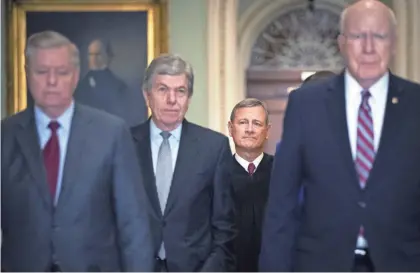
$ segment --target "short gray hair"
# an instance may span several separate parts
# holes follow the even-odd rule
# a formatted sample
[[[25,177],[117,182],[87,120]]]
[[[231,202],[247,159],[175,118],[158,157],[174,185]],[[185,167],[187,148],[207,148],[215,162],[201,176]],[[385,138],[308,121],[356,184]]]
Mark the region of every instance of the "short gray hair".
[[[177,55],[171,54],[163,54],[153,60],[147,68],[145,74],[143,81],[143,90],[148,92],[152,89],[154,76],[159,75],[167,75],[176,76],[184,74],[186,75],[188,82],[188,93],[191,97],[193,93],[194,75],[192,66],[186,61]]]
[[[236,112],[238,109],[245,108],[257,107],[261,107],[264,109],[265,115],[266,116],[265,121],[266,125],[270,124],[269,123],[269,113],[265,103],[255,98],[246,98],[235,105],[231,113],[230,117],[230,121],[233,122],[235,118]]]
[[[348,10],[353,6],[351,5],[347,6],[342,12],[340,16],[340,33],[343,34],[344,34],[344,30],[347,17],[348,14]],[[391,8],[387,7],[388,13],[389,11],[389,16],[390,22],[394,32],[396,32],[397,28],[397,20],[394,12]]]
[[[41,49],[47,49],[56,48],[64,46],[68,47],[72,58],[71,60],[72,64],[76,67],[80,67],[80,54],[78,49],[76,45],[71,42],[68,38],[61,34],[57,32],[48,30],[48,31],[39,32],[31,35],[28,39],[25,51],[26,64],[29,64],[29,60],[36,50]]]

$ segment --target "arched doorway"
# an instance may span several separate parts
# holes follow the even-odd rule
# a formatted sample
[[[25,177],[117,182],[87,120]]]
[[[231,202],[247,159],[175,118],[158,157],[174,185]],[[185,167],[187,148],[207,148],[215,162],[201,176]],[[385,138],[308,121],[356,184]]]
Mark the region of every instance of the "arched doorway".
[[[276,143],[280,140],[282,133],[283,119],[289,92],[300,85],[305,76],[318,70],[327,70],[338,72],[343,68],[343,61],[339,52],[336,39],[339,32],[339,26],[340,14],[344,6],[338,2],[319,1],[317,5],[309,6],[307,1],[295,1],[283,6],[277,13],[277,17],[273,18],[259,33],[250,49],[249,61],[245,71],[245,83],[246,97],[254,97],[266,102],[269,110],[272,127],[272,132],[264,151],[274,154]]]

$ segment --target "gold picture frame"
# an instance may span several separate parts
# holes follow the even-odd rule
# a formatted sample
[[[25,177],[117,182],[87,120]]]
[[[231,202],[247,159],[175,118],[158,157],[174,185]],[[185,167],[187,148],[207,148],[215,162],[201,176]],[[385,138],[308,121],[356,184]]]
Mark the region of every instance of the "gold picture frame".
[[[158,55],[168,51],[167,34],[167,1],[115,0],[11,0],[6,3],[7,13],[7,75],[7,114],[10,115],[25,109],[27,106],[27,90],[25,74],[25,60],[24,51],[27,35],[27,22],[26,20],[28,12],[130,12],[143,11],[147,12],[147,65]]]

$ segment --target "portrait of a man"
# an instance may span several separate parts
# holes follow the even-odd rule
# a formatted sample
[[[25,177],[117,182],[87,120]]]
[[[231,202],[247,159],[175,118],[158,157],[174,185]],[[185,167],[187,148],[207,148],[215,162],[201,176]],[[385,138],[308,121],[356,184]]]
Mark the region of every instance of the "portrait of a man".
[[[126,109],[130,102],[130,95],[132,96],[128,87],[110,68],[110,63],[112,59],[113,55],[110,43],[107,44],[103,41],[99,39],[95,39],[88,45],[88,71],[82,78],[74,94],[76,100],[84,104],[89,105],[113,114],[122,117],[127,121],[131,123],[135,123],[135,120],[131,120],[131,115]]]
[[[80,79],[74,94],[76,102],[91,106],[123,118],[129,126],[135,126],[145,121],[148,117],[148,109],[141,91],[143,74],[149,61],[167,49],[164,44],[166,32],[161,26],[163,4],[157,3],[146,4],[138,2],[122,0],[103,3],[99,1],[88,0],[83,2],[59,1],[49,2],[40,1],[10,1],[13,12],[9,21],[11,38],[18,43],[9,44],[11,63],[11,71],[16,69],[19,73],[11,74],[10,80],[12,88],[10,113],[22,110],[33,103],[30,93],[27,89],[24,71],[24,59],[22,59],[26,39],[34,33],[49,30],[59,32],[75,43],[80,53]]]

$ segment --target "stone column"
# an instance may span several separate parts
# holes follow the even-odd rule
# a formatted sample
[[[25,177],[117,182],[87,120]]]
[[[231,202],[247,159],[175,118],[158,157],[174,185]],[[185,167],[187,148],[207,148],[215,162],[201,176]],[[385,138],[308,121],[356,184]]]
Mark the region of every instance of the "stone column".
[[[227,123],[230,112],[236,102],[234,98],[235,90],[236,86],[237,66],[237,0],[208,0],[208,95],[209,117],[209,127],[214,130],[227,134]]]
[[[408,56],[409,64],[408,73],[408,78],[412,80],[420,83],[420,0],[409,0],[408,10],[410,15],[409,14],[410,22],[409,20],[410,31],[408,36],[410,39],[408,51]]]
[[[420,82],[420,17],[420,0],[393,0],[393,8],[398,22],[397,31],[398,38],[397,43],[397,50],[393,65],[393,72],[396,74],[408,79],[415,81]]]

